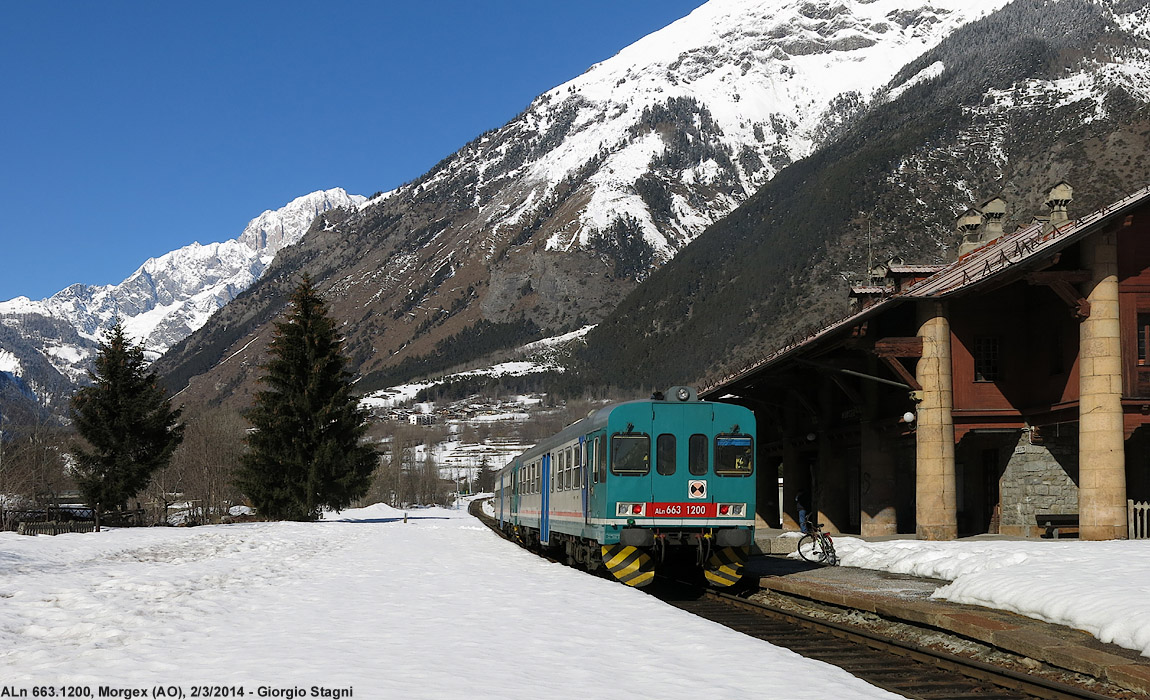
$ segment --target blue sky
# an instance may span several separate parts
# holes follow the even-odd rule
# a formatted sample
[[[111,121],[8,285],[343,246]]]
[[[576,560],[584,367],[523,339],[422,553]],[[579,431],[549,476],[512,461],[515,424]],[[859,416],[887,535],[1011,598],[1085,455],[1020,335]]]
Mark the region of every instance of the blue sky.
[[[117,284],[147,259],[198,240],[203,243],[236,237],[249,219],[311,191],[336,187],[367,196],[413,179],[483,131],[505,124],[535,97],[703,4],[703,0],[584,0],[575,4],[537,0],[386,2],[201,2],[0,2],[0,68],[5,76],[0,111],[0,300],[23,295],[39,300],[71,284]]]

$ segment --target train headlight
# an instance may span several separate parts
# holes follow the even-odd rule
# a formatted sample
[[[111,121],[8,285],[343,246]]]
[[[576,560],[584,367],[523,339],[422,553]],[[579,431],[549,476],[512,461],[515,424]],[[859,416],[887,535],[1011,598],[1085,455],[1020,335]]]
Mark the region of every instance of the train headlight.
[[[718,512],[720,516],[735,517],[740,517],[744,515],[746,508],[746,504],[741,503],[739,504],[718,504]]]
[[[616,513],[618,517],[634,515],[644,515],[645,509],[645,504],[641,503],[625,503],[621,502],[617,504],[617,509]]]

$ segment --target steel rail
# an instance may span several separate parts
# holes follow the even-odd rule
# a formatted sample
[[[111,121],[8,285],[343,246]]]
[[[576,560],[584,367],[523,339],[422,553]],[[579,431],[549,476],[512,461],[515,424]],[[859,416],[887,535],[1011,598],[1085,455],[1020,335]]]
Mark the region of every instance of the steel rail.
[[[967,677],[1024,693],[1031,696],[1053,700],[1113,700],[1114,696],[1099,694],[1087,689],[1003,667],[869,631],[755,601],[746,600],[724,592],[705,590],[702,597],[745,610],[752,614],[782,619],[802,627],[826,632],[836,637],[883,652],[910,659],[926,665],[960,674]],[[905,691],[862,676],[864,680],[907,697],[926,697],[915,695],[908,695]],[[936,693],[929,697],[939,697]]]

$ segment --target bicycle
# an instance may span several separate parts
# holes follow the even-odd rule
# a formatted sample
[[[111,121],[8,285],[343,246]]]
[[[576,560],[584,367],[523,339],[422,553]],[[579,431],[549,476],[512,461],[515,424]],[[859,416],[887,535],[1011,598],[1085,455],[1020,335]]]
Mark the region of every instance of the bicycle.
[[[798,552],[803,559],[809,562],[834,566],[838,561],[831,536],[821,531],[823,524],[815,524],[807,520],[807,533],[800,538],[798,545]]]

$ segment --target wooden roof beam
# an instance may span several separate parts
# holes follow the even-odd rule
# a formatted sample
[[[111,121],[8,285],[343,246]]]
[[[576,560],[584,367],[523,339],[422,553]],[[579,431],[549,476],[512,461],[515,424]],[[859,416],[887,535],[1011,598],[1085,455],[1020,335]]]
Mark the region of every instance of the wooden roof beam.
[[[1027,282],[1033,285],[1047,286],[1067,304],[1073,316],[1080,321],[1089,317],[1091,312],[1089,301],[1074,287],[1075,283],[1088,282],[1091,278],[1090,271],[1082,270],[1048,271],[1030,272],[1026,277]]]

